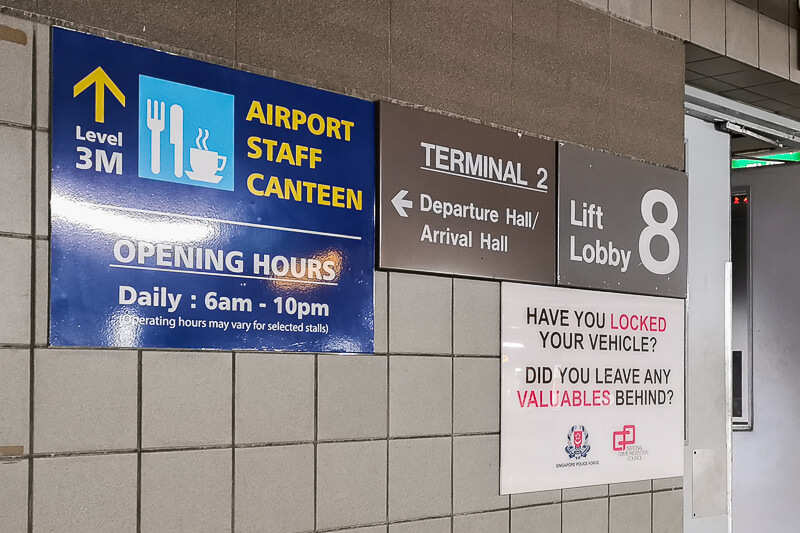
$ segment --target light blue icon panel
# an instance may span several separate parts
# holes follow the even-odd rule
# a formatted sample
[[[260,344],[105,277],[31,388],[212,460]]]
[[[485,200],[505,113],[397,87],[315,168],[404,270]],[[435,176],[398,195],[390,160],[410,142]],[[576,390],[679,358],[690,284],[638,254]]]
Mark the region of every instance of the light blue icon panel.
[[[234,96],[232,95],[147,76],[139,75],[139,148],[138,173],[139,177],[230,191],[234,190]]]

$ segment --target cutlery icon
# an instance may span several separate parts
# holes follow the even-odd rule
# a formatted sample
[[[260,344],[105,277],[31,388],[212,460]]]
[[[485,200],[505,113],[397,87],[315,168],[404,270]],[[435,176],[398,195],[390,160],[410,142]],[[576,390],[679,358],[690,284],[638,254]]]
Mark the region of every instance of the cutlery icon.
[[[160,134],[165,128],[165,103],[147,99],[147,114],[146,123],[147,127],[151,132],[151,171],[155,174],[160,173]]]
[[[177,104],[173,104],[170,108],[170,124],[169,141],[174,147],[174,176],[180,178],[184,175],[183,166],[183,108]]]

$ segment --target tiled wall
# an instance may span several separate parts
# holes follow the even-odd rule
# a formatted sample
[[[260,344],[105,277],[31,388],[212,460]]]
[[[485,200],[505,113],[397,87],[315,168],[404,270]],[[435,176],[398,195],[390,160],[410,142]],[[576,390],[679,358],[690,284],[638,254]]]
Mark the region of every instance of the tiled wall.
[[[610,12],[617,16],[680,38],[791,81],[800,82],[800,71],[798,67],[798,27],[800,23],[800,12],[796,0],[581,0],[585,3]]]
[[[499,419],[500,283],[386,272],[376,273],[376,354],[364,356],[210,352],[162,352],[127,350],[68,350],[47,348],[48,230],[48,26],[0,14],[0,25],[23,31],[26,44],[0,40],[0,161],[0,334],[0,453],[0,529],[3,533],[184,532],[262,532],[357,531],[363,533],[571,532],[674,533],[682,531],[683,479],[657,480],[506,496],[499,494]],[[421,98],[423,90],[447,97],[447,87],[411,87],[413,60],[422,50],[409,36],[408,61],[405,88],[408,98]],[[635,31],[615,44],[615,64],[625,71],[632,47],[651,38]],[[500,105],[487,103],[486,111],[507,122]],[[368,69],[350,71],[352,76],[382,77]],[[304,74],[303,58],[298,56],[298,74]],[[38,2],[54,8],[66,2]],[[218,14],[204,3],[211,20]]]

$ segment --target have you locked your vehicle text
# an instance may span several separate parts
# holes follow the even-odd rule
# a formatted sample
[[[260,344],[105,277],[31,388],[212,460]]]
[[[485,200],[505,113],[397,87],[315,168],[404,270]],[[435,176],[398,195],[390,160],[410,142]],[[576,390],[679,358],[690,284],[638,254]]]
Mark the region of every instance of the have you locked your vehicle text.
[[[374,181],[374,107],[373,103],[54,27],[52,39],[53,75],[51,328],[50,341],[52,345],[172,348],[244,349],[335,352],[369,352],[373,351]]]

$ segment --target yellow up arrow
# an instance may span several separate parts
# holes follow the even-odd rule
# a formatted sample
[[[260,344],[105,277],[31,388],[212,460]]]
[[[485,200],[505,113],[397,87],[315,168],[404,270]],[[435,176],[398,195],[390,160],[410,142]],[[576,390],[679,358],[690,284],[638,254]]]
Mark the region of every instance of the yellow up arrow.
[[[100,66],[98,67],[74,86],[74,97],[76,97],[93,84],[95,85],[95,121],[99,123],[104,123],[105,105],[105,93],[104,88],[108,87],[114,97],[125,107],[125,96]]]

